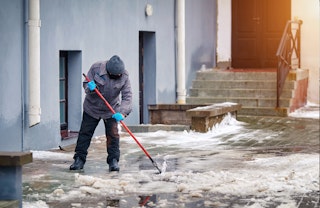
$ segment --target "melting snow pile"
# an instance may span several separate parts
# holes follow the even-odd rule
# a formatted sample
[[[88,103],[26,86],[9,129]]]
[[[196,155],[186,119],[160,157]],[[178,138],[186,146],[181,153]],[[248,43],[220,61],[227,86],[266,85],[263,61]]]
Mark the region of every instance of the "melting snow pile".
[[[319,190],[319,184],[318,180],[319,174],[319,159],[315,155],[303,154],[295,154],[287,157],[271,158],[258,158],[252,161],[248,161],[244,162],[245,168],[237,169],[232,169],[232,171],[216,171],[212,170],[200,173],[192,172],[182,172],[178,171],[170,172],[165,172],[159,175],[156,175],[149,171],[141,171],[135,174],[119,174],[118,179],[106,179],[84,175],[75,174],[75,181],[80,184],[82,193],[97,194],[122,195],[128,193],[141,193],[148,194],[156,192],[159,193],[171,193],[180,192],[189,194],[193,197],[201,197],[203,192],[222,193],[224,194],[245,195],[272,195],[277,196],[288,195],[299,193],[305,193]]]

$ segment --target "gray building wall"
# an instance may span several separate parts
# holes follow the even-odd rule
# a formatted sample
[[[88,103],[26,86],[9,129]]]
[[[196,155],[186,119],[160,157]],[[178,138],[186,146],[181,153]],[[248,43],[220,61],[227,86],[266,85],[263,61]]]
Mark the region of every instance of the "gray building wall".
[[[148,47],[154,56],[147,58],[151,67],[145,74],[145,85],[149,87],[145,94],[147,104],[162,103],[175,103],[176,96],[175,47],[175,0],[53,0],[40,0],[40,10],[41,26],[40,31],[41,49],[41,123],[29,129],[28,118],[28,96],[27,33],[28,1],[18,0],[0,0],[0,67],[1,71],[0,82],[1,95],[0,110],[0,151],[44,150],[57,147],[61,143],[60,128],[59,89],[59,51],[68,51],[69,59],[69,93],[70,99],[69,126],[71,130],[79,131],[82,113],[82,102],[85,95],[82,89],[82,73],[86,73],[94,62],[107,59],[117,53],[124,61],[126,67],[130,74],[133,92],[133,113],[124,121],[129,125],[139,125],[139,31],[150,32],[152,41]],[[215,44],[216,0],[204,0],[200,1],[186,0],[186,89],[190,87],[196,72],[204,62],[208,67],[215,64],[214,54]],[[153,5],[153,15],[148,17],[144,13],[146,3]],[[104,134],[102,122],[97,130],[96,135]]]
[[[186,81],[187,91],[191,86],[193,82],[191,81],[195,79],[196,71],[200,69],[204,63],[208,69],[216,66],[216,39],[217,23],[216,4],[216,0],[202,0],[200,1],[186,0],[186,66]]]
[[[22,0],[17,0],[13,1],[7,0],[6,1],[0,0],[0,50],[0,89],[1,93],[0,104],[0,151],[19,151],[22,149],[24,116],[22,112],[24,112],[24,95],[23,91],[25,81],[23,77],[25,60],[24,57],[24,44],[25,40],[24,21],[24,8]]]

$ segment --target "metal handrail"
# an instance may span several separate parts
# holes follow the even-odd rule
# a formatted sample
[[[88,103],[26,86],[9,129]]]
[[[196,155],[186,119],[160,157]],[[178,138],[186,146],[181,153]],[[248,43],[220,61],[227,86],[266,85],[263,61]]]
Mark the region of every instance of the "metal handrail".
[[[280,107],[280,96],[287,76],[290,70],[300,68],[300,63],[301,59],[300,54],[300,45],[301,39],[300,37],[302,20],[291,20],[287,22],[276,54],[278,58],[277,75],[277,102],[276,107]]]

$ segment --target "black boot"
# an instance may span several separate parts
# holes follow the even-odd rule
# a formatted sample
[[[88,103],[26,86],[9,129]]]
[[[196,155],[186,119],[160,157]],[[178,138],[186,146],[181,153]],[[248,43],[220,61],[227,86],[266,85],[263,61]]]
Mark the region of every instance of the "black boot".
[[[82,160],[78,157],[76,157],[73,164],[70,166],[70,170],[82,170],[84,166],[84,161]]]
[[[112,171],[119,171],[119,167],[117,159],[113,159],[109,165],[109,169],[110,173]]]

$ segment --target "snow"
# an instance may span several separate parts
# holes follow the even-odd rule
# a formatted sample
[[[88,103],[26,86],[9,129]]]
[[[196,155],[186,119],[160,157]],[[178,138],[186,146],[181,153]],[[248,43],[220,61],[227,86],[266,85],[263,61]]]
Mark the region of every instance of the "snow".
[[[72,156],[69,155],[64,153],[57,152],[41,151],[31,151],[32,153],[33,158],[38,159],[45,159],[51,161],[49,160],[64,159],[69,159],[71,158],[72,160]]]
[[[196,110],[204,110],[211,109],[215,107],[231,107],[235,105],[239,105],[236,103],[228,102],[224,102],[222,103],[218,103],[207,106],[203,106],[194,108]]]
[[[226,150],[217,146],[222,142],[220,136],[226,134],[237,134],[245,129],[246,124],[236,120],[228,115],[222,122],[207,133],[187,132],[173,132],[161,131],[136,134],[137,140],[146,145],[169,150],[166,154],[155,156],[162,159],[162,164],[158,164],[163,173],[154,175],[155,170],[139,170],[127,173],[119,173],[117,177],[112,177],[74,173],[74,182],[79,188],[69,191],[64,190],[63,185],[45,196],[49,199],[67,200],[77,197],[85,197],[86,195],[121,196],[132,193],[142,193],[149,194],[154,192],[161,193],[177,193],[186,194],[185,199],[181,198],[181,203],[189,198],[202,198],[205,193],[215,193],[244,196],[269,196],[263,200],[258,197],[251,199],[254,203],[246,207],[263,207],[275,197],[282,199],[282,203],[276,207],[281,208],[297,207],[296,203],[290,196],[319,190],[319,153],[298,153],[281,156],[260,154],[247,160],[241,150]],[[33,158],[38,159],[44,159],[49,161],[53,158],[72,161],[72,153],[62,153],[47,151],[33,151]],[[291,113],[290,117],[319,119],[319,110],[308,111],[309,108],[317,108],[320,106],[309,103],[306,107]],[[23,202],[23,207],[49,207],[42,199],[35,202]],[[199,160],[195,150],[199,150],[200,154],[216,152],[220,154],[207,155],[205,161]],[[180,167],[173,171],[169,171],[173,165],[171,161],[175,158],[180,158]],[[248,139],[265,133],[256,129],[256,131],[247,132]],[[278,136],[278,132],[266,132],[265,139],[272,139]],[[207,200],[203,203],[208,207],[220,205]],[[157,202],[159,207],[165,207],[169,203],[165,200]],[[130,137],[121,138],[128,144],[135,143]],[[125,156],[141,150],[137,148],[128,150]],[[217,161],[221,163],[218,169],[214,165]],[[72,207],[77,207],[82,205],[74,203]],[[233,140],[241,139],[234,135]],[[193,171],[196,164],[198,172]],[[236,164],[231,167],[227,164]]]
[[[234,168],[231,170],[210,170],[202,172],[182,171],[164,172],[159,175],[155,175],[148,171],[141,171],[134,174],[119,174],[119,178],[115,179],[108,179],[83,175],[75,174],[75,182],[81,185],[80,191],[83,193],[107,195],[121,195],[127,193],[143,193],[147,194],[155,190],[159,193],[183,193],[190,197],[202,198],[204,193],[217,193],[239,195],[250,196],[248,195],[261,196],[275,196],[290,200],[290,195],[299,193],[301,194],[319,190],[319,183],[317,180],[319,176],[319,158],[313,154],[295,154],[290,156],[276,158],[272,157],[266,158],[257,158],[253,161],[247,161],[241,164],[246,166],[244,173],[244,168]],[[138,181],[145,181],[143,185]]]
[[[312,102],[307,102],[306,106],[299,109],[289,114],[290,117],[304,118],[308,118],[319,119],[320,115],[319,108],[319,104],[311,103]]]
[[[39,200],[35,202],[23,202],[23,207],[27,207],[28,208],[28,207],[33,208],[49,208],[49,207],[46,203],[45,201]]]

